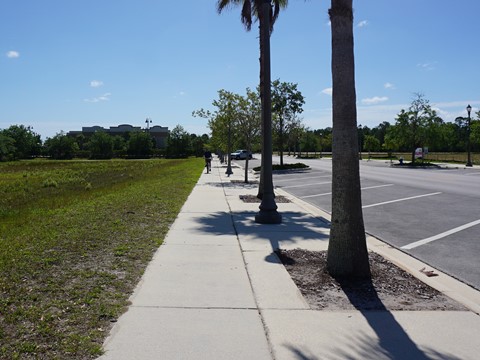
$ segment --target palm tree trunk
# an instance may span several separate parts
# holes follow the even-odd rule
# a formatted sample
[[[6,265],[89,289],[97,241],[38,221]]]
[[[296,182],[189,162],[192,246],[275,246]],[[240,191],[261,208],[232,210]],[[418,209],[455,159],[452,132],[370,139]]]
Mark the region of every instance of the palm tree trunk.
[[[271,30],[270,25],[271,0],[262,0],[259,17],[260,27],[260,48],[261,72],[260,81],[261,103],[262,131],[263,142],[262,157],[263,192],[262,201],[259,207],[260,211],[255,217],[256,223],[269,224],[276,224],[281,223],[282,219],[281,215],[277,211],[277,206],[274,198],[272,172],[272,134],[271,91],[270,46],[270,34]]]
[[[354,62],[353,19],[352,0],[332,0],[329,12],[331,22],[332,44],[333,126],[332,165],[332,214],[327,263],[329,272],[332,276],[340,278],[364,278],[370,276],[370,272],[362,209],[359,168],[355,81]]]

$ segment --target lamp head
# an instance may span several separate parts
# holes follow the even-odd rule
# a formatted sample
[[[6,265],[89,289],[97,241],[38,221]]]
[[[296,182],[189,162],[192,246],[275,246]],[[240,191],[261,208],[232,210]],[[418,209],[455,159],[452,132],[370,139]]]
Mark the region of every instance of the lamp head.
[[[469,115],[470,115],[472,108],[469,104],[466,108],[467,111]]]

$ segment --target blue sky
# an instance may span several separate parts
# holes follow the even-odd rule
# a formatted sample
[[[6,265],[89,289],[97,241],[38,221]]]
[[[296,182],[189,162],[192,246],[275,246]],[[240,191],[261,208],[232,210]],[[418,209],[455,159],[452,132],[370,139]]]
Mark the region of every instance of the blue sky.
[[[190,116],[192,111],[202,108],[210,109],[219,88],[243,94],[247,87],[257,87],[259,75],[258,29],[256,24],[248,34],[240,23],[240,8],[230,8],[219,16],[216,11],[216,0],[0,0],[0,130],[14,124],[29,125],[45,139],[61,131],[80,130],[82,126],[114,126],[125,123],[144,127],[146,117],[151,118],[154,125],[173,127],[180,123],[188,132],[200,134],[208,132],[206,120]],[[395,117],[402,108],[407,108],[415,93],[423,93],[445,121],[452,121],[458,116],[466,116],[465,106],[470,103],[476,112],[480,106],[480,73],[479,68],[480,2],[476,0],[449,1],[445,0],[354,0],[355,16],[355,47],[358,124],[373,127],[384,121],[395,122]],[[331,94],[329,0],[290,0],[288,8],[281,13],[271,39],[272,63],[272,79],[297,83],[306,101],[302,116],[305,124],[313,129],[331,126]]]

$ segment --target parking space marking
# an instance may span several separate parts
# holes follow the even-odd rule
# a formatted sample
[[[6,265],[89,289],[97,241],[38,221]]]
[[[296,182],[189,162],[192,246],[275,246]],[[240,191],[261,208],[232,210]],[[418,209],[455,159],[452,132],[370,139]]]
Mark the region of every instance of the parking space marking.
[[[322,178],[327,177],[331,177],[331,175],[322,175],[318,176],[313,176],[301,178],[295,177],[285,179],[274,179],[275,184],[276,183],[282,181],[294,181],[299,182],[297,181],[302,181],[302,179]]]
[[[361,190],[365,190],[379,188],[392,186],[395,184],[383,184],[385,185],[380,185],[367,187],[361,188]],[[311,195],[299,197],[303,199],[304,198],[318,197],[323,196],[330,195],[333,193],[329,192],[328,193],[324,193]]]
[[[480,224],[480,220],[477,220],[458,227],[437,235],[421,240],[411,243],[401,247],[401,249],[405,249],[409,250],[417,247],[434,241],[443,238],[452,234],[456,233],[474,226]]]
[[[361,207],[363,208],[368,208],[383,205],[393,203],[410,200],[424,197],[437,195],[443,193],[441,192],[436,192],[434,193],[433,193],[421,195],[405,198],[388,201],[375,204],[367,205]]]
[[[332,182],[330,181],[326,182],[321,182],[309,184],[294,185],[290,186],[279,186],[283,189],[295,188],[302,187],[317,185],[331,184],[330,183]]]

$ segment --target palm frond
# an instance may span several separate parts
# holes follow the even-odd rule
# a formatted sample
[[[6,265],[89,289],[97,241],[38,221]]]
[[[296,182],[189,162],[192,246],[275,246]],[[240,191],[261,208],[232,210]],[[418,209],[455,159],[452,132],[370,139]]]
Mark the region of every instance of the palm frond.
[[[271,15],[271,32],[273,32],[273,27],[279,15],[281,9],[282,9],[286,8],[288,4],[288,0],[274,0],[273,3],[273,7]]]
[[[244,0],[241,15],[241,21],[245,26],[246,30],[249,31],[251,30],[252,20],[252,2],[249,0]]]
[[[217,0],[217,11],[220,13],[226,8],[230,6],[234,6],[238,5],[242,3],[241,20],[247,31],[250,31],[252,24],[254,20],[258,20],[260,8],[264,0]],[[273,31],[273,27],[275,22],[279,16],[280,10],[286,8],[288,4],[288,0],[271,0],[270,20],[271,26],[271,32]]]
[[[217,3],[217,9],[218,13],[221,13],[225,8],[239,4],[242,0],[218,0]]]

